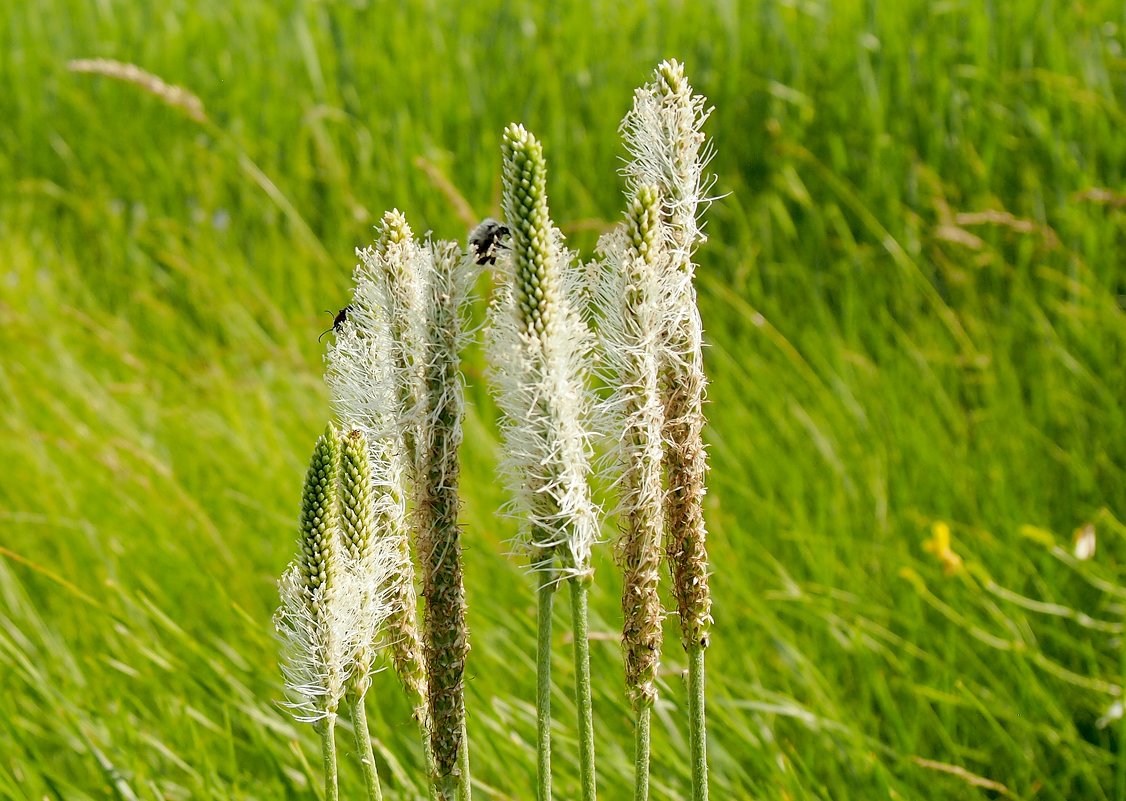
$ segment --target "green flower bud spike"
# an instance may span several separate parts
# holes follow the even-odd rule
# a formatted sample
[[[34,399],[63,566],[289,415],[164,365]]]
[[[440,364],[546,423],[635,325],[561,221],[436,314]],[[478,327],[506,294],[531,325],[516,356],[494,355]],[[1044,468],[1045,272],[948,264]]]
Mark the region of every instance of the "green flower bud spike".
[[[290,700],[289,705],[298,719],[315,723],[321,738],[325,775],[325,797],[331,801],[337,800],[337,764],[334,732],[338,706],[346,687],[355,609],[341,586],[343,567],[339,546],[339,512],[337,486],[340,463],[340,444],[337,432],[330,426],[317,441],[305,479],[300,516],[299,553],[279,582],[281,603],[275,617],[275,625],[283,643],[282,667]]]
[[[344,552],[353,583],[360,610],[357,620],[356,642],[353,650],[347,699],[352,717],[356,746],[370,801],[381,801],[382,795],[366,714],[365,695],[370,684],[369,676],[381,629],[392,612],[390,597],[397,582],[395,544],[386,537],[386,520],[379,513],[367,438],[360,429],[353,429],[342,437],[340,481],[341,537]]]

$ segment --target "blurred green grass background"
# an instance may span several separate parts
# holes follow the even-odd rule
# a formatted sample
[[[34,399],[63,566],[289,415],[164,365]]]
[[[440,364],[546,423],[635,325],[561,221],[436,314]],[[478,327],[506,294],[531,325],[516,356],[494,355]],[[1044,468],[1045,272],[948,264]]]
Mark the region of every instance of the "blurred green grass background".
[[[1126,217],[1126,12],[1120,2],[673,2],[405,2],[28,0],[0,6],[0,798],[11,799],[311,798],[318,782],[314,733],[284,715],[270,623],[278,576],[292,553],[302,466],[328,414],[317,336],[346,298],[353,255],[385,208],[401,207],[417,230],[462,240],[468,227],[455,193],[480,217],[496,212],[501,128],[520,120],[545,141],[553,213],[582,248],[621,213],[617,123],[659,59],[677,56],[712,103],[718,191],[698,269],[700,298],[709,341],[712,548],[716,623],[708,667],[714,799],[1126,799],[1121,713],[1126,492],[1126,274],[1122,254]],[[477,349],[466,356],[469,408],[463,457],[471,636],[468,699],[477,797],[530,798],[534,774],[532,583],[504,553],[515,524],[497,516],[495,417]],[[600,787],[606,800],[630,797],[631,737],[617,642],[617,579],[608,546],[600,550],[592,620]],[[407,707],[389,673],[376,677],[370,715],[389,798],[419,798],[421,761]],[[682,653],[671,624],[654,739],[654,798],[687,796]],[[200,95],[211,123],[202,126],[131,85],[67,70],[67,59],[99,56],[129,61]],[[559,610],[556,785],[561,799],[577,794],[571,671]],[[946,522],[962,566],[949,575],[925,543]],[[1071,533],[1090,524],[1098,537],[1093,560],[1072,557]],[[356,797],[361,778],[348,761],[344,797]]]

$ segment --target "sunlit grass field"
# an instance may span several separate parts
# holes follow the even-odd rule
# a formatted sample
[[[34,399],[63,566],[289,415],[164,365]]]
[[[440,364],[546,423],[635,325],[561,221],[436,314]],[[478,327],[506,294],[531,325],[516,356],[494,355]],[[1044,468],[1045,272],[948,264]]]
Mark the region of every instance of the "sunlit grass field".
[[[268,799],[316,797],[319,774],[315,733],[285,715],[271,623],[277,579],[293,550],[303,464],[329,413],[317,336],[346,301],[355,246],[368,244],[382,210],[399,206],[416,229],[462,240],[475,220],[497,211],[500,130],[521,120],[545,142],[553,214],[584,250],[621,212],[619,120],[659,59],[676,56],[711,103],[717,189],[698,275],[711,384],[709,515],[716,622],[707,664],[713,799],[1126,799],[1122,695],[1126,602],[1126,14],[1120,2],[819,2],[448,3],[16,0],[0,4],[0,797],[7,799]],[[470,626],[468,701],[475,797],[529,799],[534,785],[534,602],[531,578],[505,552],[517,524],[499,515],[495,416],[478,347],[466,355],[469,408],[462,459]],[[609,543],[598,550],[592,626],[600,791],[605,800],[631,797],[632,745],[619,648],[618,581]],[[377,675],[368,712],[389,798],[422,798],[422,761],[408,707],[391,673]],[[671,619],[654,731],[653,797],[683,799],[689,786],[681,651]],[[578,794],[566,605],[557,612],[556,782],[559,799]],[[94,56],[134,63],[202,98],[204,124],[125,82],[68,71],[67,60]],[[1072,537],[1091,526],[1098,544],[1092,559],[1076,559]],[[363,782],[346,753],[342,797],[357,797]]]

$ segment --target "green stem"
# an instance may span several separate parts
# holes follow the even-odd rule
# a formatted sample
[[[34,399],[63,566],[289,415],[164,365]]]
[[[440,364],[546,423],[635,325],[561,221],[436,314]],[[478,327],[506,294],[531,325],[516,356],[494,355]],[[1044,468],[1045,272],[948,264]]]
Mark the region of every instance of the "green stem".
[[[634,797],[635,801],[647,801],[649,794],[650,760],[650,732],[651,712],[652,708],[650,704],[642,704],[637,712],[637,716],[635,736],[635,790]]]
[[[351,691],[348,695],[349,708],[352,719],[357,752],[368,791],[369,801],[382,801],[382,793],[366,716],[366,710],[363,696]]]
[[[325,791],[324,796],[325,801],[339,801],[337,770],[337,757],[335,739],[335,724],[336,718],[335,713],[331,713],[317,725],[322,741],[322,751],[324,766]]]
[[[454,801],[459,791],[460,784],[457,777],[452,774],[449,774],[436,777],[436,791],[439,801]]]
[[[548,569],[537,569],[536,574],[542,583],[538,591],[537,695],[537,801],[551,801],[551,672],[552,634],[552,611],[556,587],[553,570]]]
[[[462,706],[461,741],[458,754],[459,772],[458,801],[471,801],[472,793],[469,754],[469,743],[463,697]]]
[[[578,712],[582,801],[596,801],[596,787],[589,641],[588,606],[588,589],[584,577],[570,579],[576,680],[576,701]]]
[[[692,801],[708,801],[708,779],[707,774],[704,652],[703,646],[695,642],[688,650],[689,665],[688,682],[690,726],[690,738],[692,769]]]
[[[433,801],[438,801],[437,787],[435,783],[436,767],[430,737],[426,724],[427,716],[425,703],[420,703],[415,709],[415,716],[418,720],[427,774],[428,797]]]
[[[1119,750],[1116,768],[1116,793],[1115,798],[1119,801],[1126,801],[1126,753]],[[1126,677],[1126,647],[1120,647],[1120,663],[1119,667],[1121,676]],[[1119,724],[1120,742],[1126,742],[1126,715],[1122,716]]]

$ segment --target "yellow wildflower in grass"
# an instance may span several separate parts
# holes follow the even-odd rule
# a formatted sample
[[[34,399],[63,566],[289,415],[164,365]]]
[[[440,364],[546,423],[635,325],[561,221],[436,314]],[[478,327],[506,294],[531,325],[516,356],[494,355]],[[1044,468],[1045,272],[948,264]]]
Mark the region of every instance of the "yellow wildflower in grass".
[[[943,521],[935,521],[931,527],[931,537],[923,542],[923,549],[929,553],[934,554],[943,567],[945,574],[949,576],[955,575],[963,570],[963,560],[951,547],[951,531],[949,525]]]

